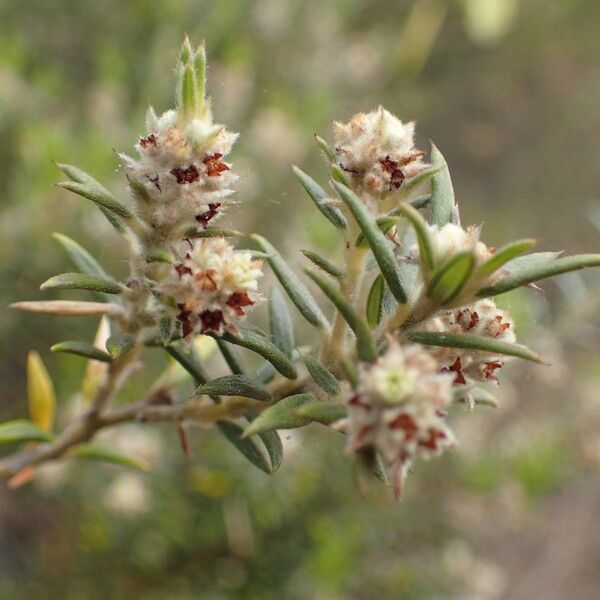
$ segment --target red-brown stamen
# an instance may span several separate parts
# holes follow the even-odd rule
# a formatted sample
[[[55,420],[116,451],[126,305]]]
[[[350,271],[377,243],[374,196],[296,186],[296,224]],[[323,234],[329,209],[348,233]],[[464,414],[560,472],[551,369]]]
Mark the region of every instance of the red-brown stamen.
[[[178,184],[189,184],[199,179],[199,173],[195,165],[192,164],[188,167],[184,169],[177,167],[170,170],[170,173],[175,176]]]
[[[241,316],[245,315],[244,307],[250,306],[254,304],[254,301],[252,301],[246,292],[233,292],[226,302],[227,305],[234,309],[237,315]]]
[[[223,155],[220,153],[216,153],[212,155],[207,155],[203,160],[203,164],[207,167],[207,176],[220,176],[221,173],[230,169],[224,162],[220,160]]]
[[[210,220],[211,220],[218,214],[218,210],[222,203],[209,203],[209,210],[195,217],[198,222],[205,228],[206,228]]]
[[[212,330],[218,332],[223,324],[223,314],[221,310],[208,310],[208,309],[200,313],[201,326],[202,324],[201,332],[204,333],[207,331]]]

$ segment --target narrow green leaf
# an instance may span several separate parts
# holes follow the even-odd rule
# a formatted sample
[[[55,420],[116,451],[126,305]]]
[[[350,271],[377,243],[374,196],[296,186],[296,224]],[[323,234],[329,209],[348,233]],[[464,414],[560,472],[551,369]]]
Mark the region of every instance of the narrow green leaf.
[[[283,459],[283,448],[280,436],[276,431],[269,431],[259,434],[258,434],[266,449],[271,461],[271,472],[276,472],[281,466]]]
[[[233,422],[219,421],[217,426],[221,432],[251,463],[264,472],[268,474],[272,474],[272,469],[260,447],[253,438],[242,438],[244,431],[240,426]]]
[[[245,234],[237,230],[229,229],[220,229],[208,227],[204,229],[193,227],[185,232],[185,237],[196,239],[198,238],[231,237],[244,237]]]
[[[103,279],[79,273],[63,273],[50,278],[40,286],[41,290],[53,289],[80,290],[87,290],[95,292],[103,292],[109,294],[120,294],[122,291],[122,285],[115,281],[108,279]]]
[[[209,378],[205,372],[197,359],[189,348],[184,349],[179,346],[181,345],[172,344],[165,346],[165,351],[189,373],[197,384],[203,384],[207,382]]]
[[[105,189],[97,187],[87,183],[80,183],[72,181],[58,183],[57,185],[61,187],[88,199],[102,207],[125,219],[130,219],[134,216],[125,206],[116,200],[112,194]]]
[[[455,205],[455,197],[449,170],[445,159],[436,146],[432,142],[431,155],[431,163],[433,168],[440,168],[441,170],[433,175],[431,179],[431,186],[432,190],[431,199],[431,223],[442,227],[447,223],[451,222]]]
[[[333,374],[313,357],[309,355],[303,357],[303,361],[306,366],[308,371],[315,383],[331,396],[335,396],[339,394],[341,390],[340,384]]]
[[[436,268],[434,251],[432,241],[430,237],[427,223],[420,213],[413,207],[408,204],[404,203],[398,207],[401,214],[409,220],[413,227],[418,241],[421,259],[428,269],[432,270]]]
[[[375,279],[369,291],[366,306],[366,313],[367,321],[372,328],[376,328],[382,318],[382,305],[385,286],[385,282],[382,275],[380,273]]]
[[[223,357],[233,374],[240,375],[245,375],[245,370],[240,358],[231,346],[220,338],[216,338],[218,348]]]
[[[374,340],[370,329],[366,321],[357,315],[347,299],[341,292],[322,276],[312,271],[306,270],[307,275],[312,279],[335,306],[355,334],[356,338],[357,353],[361,360],[367,362],[371,362],[375,359],[377,354]]]
[[[500,268],[513,259],[531,248],[536,244],[536,240],[532,239],[524,239],[509,243],[496,250],[494,254],[478,268],[477,275],[482,277],[486,277],[491,275]]]
[[[32,351],[28,353],[27,364],[27,379],[28,401],[29,413],[33,422],[44,431],[51,431],[53,427],[56,405],[56,399],[54,387],[52,380],[41,358],[37,352]]]
[[[271,382],[277,373],[277,371],[273,365],[269,361],[265,361],[256,368],[256,369],[251,375],[252,378],[264,384],[267,384]]]
[[[121,333],[110,336],[106,342],[106,348],[108,352],[113,359],[119,358],[129,352],[133,347],[135,343],[135,338],[130,334],[124,333]]]
[[[66,252],[76,266],[83,274],[102,279],[110,279],[110,277],[103,268],[89,252],[79,244],[67,236],[59,233],[53,233],[52,236],[61,246]]]
[[[315,401],[307,403],[294,410],[295,414],[302,418],[321,423],[325,425],[329,425],[347,416],[347,410],[344,405],[330,402]]]
[[[443,165],[439,164],[426,169],[417,175],[403,182],[401,187],[401,191],[409,191],[415,187],[431,178],[435,175],[439,173],[446,168],[445,164]]]
[[[512,270],[511,265],[517,261],[513,261],[505,266],[512,271],[495,284],[489,287],[479,290],[477,295],[481,297],[486,297],[504,293],[527,284],[535,282],[545,278],[589,267],[595,267],[600,266],[600,254],[585,254],[565,257],[543,261],[539,264],[532,263],[529,267],[524,262],[522,267],[517,270]]]
[[[292,362],[269,339],[249,329],[240,332],[239,336],[228,332],[223,333],[222,338],[227,342],[247,348],[259,354],[269,361],[280,373],[289,379],[294,379],[298,376]]]
[[[486,389],[479,387],[459,386],[455,386],[453,390],[454,394],[454,402],[467,402],[467,394],[470,394],[471,400],[475,405],[490,406],[496,408],[498,405],[498,399]]]
[[[8,307],[27,312],[46,314],[62,316],[79,316],[102,315],[115,316],[123,314],[123,309],[118,305],[98,302],[70,301],[57,300],[53,301],[24,301],[11,304]]]
[[[266,388],[250,378],[240,375],[227,375],[209,381],[201,385],[195,390],[195,394],[200,395],[219,396],[217,395],[230,396],[240,396],[265,401],[269,401],[272,397]]]
[[[279,289],[275,287],[271,287],[269,291],[268,304],[269,319],[271,336],[275,345],[290,359],[295,345],[294,338],[293,322],[286,303]]]
[[[177,261],[176,260],[173,254],[169,252],[165,251],[156,251],[147,255],[145,259],[149,263],[157,262],[173,264]]]
[[[416,209],[421,209],[426,207],[430,205],[431,201],[431,194],[425,194],[427,195],[422,195],[411,199],[407,201],[408,203]]]
[[[336,162],[336,157],[330,145],[322,138],[315,133],[315,138],[319,146],[326,158],[332,162]]]
[[[513,356],[539,363],[544,364],[544,362],[538,354],[521,344],[505,342],[492,338],[467,334],[440,333],[436,332],[412,331],[407,334],[410,342],[426,345],[467,349],[486,351],[495,354],[500,354]]]
[[[356,194],[349,188],[337,182],[332,183],[360,226],[371,247],[373,254],[386,281],[391,291],[398,302],[403,303],[407,302],[407,297],[395,257],[385,236],[381,231],[367,208]]]
[[[251,237],[263,251],[269,254],[268,261],[274,273],[290,298],[307,321],[319,329],[328,328],[329,323],[314,299],[306,287],[294,272],[289,267],[274,247],[264,238],[257,234],[253,234]]]
[[[94,360],[105,362],[111,362],[112,358],[109,354],[87,342],[81,341],[65,341],[53,345],[50,349],[52,352],[73,354]]]
[[[184,115],[194,115],[197,108],[197,89],[196,80],[193,68],[190,65],[183,67],[180,77],[179,88],[179,106]]]
[[[302,185],[319,210],[332,224],[338,228],[343,229],[347,226],[347,222],[342,212],[337,208],[328,202],[331,198],[312,178],[297,167],[293,165],[293,170]]]
[[[309,420],[295,415],[295,409],[302,405],[315,400],[314,396],[307,394],[297,394],[283,399],[260,413],[244,430],[243,437],[278,429],[288,429],[297,428],[308,424]]]
[[[387,216],[381,217],[376,220],[377,225],[383,234],[387,234],[398,222],[398,216]],[[356,247],[363,246],[368,246],[368,242],[362,230],[357,237],[355,244]]]
[[[206,54],[204,41],[202,41],[197,48],[194,57],[194,68],[196,76],[197,96],[199,104],[198,108],[201,112],[204,108],[204,103],[206,92]]]
[[[313,263],[318,267],[330,275],[335,278],[341,278],[344,276],[344,272],[326,259],[322,257],[316,253],[309,250],[301,250],[302,254]]]
[[[332,179],[337,182],[341,184],[346,186],[350,186],[351,184],[350,180],[346,172],[341,168],[339,164],[333,162],[330,166],[330,171]]]
[[[448,303],[458,295],[468,280],[474,268],[474,256],[470,251],[457,254],[448,260],[445,264],[441,265],[433,275],[427,289],[427,295],[435,300],[442,306]]]
[[[43,442],[52,440],[52,436],[47,432],[41,429],[32,422],[24,419],[20,419],[6,422],[0,424],[0,444],[14,443],[36,441]]]
[[[137,457],[109,448],[103,447],[93,444],[86,444],[78,445],[68,456],[87,459],[104,461],[145,471],[149,471],[151,465],[143,458]]]

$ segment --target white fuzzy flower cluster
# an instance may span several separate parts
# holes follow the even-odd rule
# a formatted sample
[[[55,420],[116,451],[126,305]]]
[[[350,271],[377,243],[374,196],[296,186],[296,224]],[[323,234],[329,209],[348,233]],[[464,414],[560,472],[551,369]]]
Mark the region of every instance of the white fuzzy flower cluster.
[[[337,161],[341,168],[350,175],[353,185],[357,190],[366,192],[380,198],[398,190],[405,179],[412,178],[429,166],[423,160],[423,153],[414,147],[415,122],[404,123],[380,106],[375,112],[357,114],[346,124],[334,122],[334,153]]]
[[[429,235],[432,242],[434,256],[437,263],[441,264],[457,254],[464,252],[472,252],[475,259],[475,266],[481,265],[493,255],[494,250],[490,248],[480,241],[480,228],[475,226],[471,226],[465,229],[458,225],[452,223],[448,223],[442,227],[435,225],[428,225]],[[411,249],[411,253],[414,258],[418,259],[420,254],[418,245],[414,245]]]
[[[140,139],[136,147],[140,157],[137,161],[121,153],[120,157],[128,177],[138,216],[153,228],[165,231],[167,237],[181,237],[195,223],[205,229],[232,201],[231,197],[234,193],[232,185],[238,177],[230,171],[230,164],[222,160],[229,152],[238,135],[226,130],[223,126],[212,123],[210,115],[183,121],[179,112],[174,110],[168,111],[158,118],[151,107],[147,115],[146,123],[148,134]]]
[[[181,322],[183,335],[185,338],[191,333],[213,333],[220,334],[224,331],[237,332],[237,324],[244,319],[248,309],[261,299],[257,289],[257,281],[262,274],[260,261],[254,260],[250,252],[236,250],[223,238],[201,239],[174,265],[171,274],[160,283],[157,291],[165,297],[164,304],[176,307],[175,317]]]
[[[456,443],[453,434],[445,422],[445,410],[452,400],[453,375],[440,372],[439,363],[420,346],[412,345],[402,347],[391,339],[389,350],[372,365],[361,365],[359,383],[355,392],[347,401],[348,410],[347,429],[349,450],[354,451],[364,448],[373,448],[380,454],[391,474],[395,490],[399,494],[410,465],[417,457],[428,458],[438,455]]]
[[[424,329],[432,332],[466,334],[491,338],[504,342],[513,343],[516,339],[513,322],[507,311],[500,309],[491,300],[485,299],[465,307],[444,312],[435,317],[424,324]],[[431,352],[441,364],[444,371],[450,372],[455,375],[455,384],[467,384],[467,377],[482,381],[496,381],[495,374],[511,357],[478,350],[472,350],[442,347],[430,347]]]

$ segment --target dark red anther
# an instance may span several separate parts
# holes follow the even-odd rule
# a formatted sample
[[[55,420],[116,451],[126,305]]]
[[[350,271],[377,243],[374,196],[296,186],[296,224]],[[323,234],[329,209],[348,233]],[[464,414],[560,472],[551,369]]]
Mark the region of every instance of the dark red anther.
[[[175,270],[180,278],[185,274],[192,275],[193,273],[191,268],[181,263],[174,265]]]
[[[245,314],[244,307],[250,306],[254,304],[254,301],[252,301],[246,292],[233,292],[226,302],[227,305],[234,309],[237,315],[242,316]]]
[[[161,188],[158,175],[154,176],[156,177],[150,178],[149,177],[149,181],[153,183],[158,190],[161,191]]]
[[[401,413],[392,420],[388,425],[390,429],[402,429],[405,433],[405,439],[409,441],[413,439],[418,430],[418,426],[413,417],[406,413]]]
[[[486,362],[484,367],[484,371],[483,373],[486,380],[494,379],[494,375],[496,370],[502,367],[502,363],[495,361]]]
[[[361,396],[358,394],[354,396],[348,401],[349,404],[353,406],[357,406],[363,408],[368,411],[372,410],[371,409],[371,407],[368,403],[363,402]]]
[[[453,383],[456,385],[461,384],[466,384],[466,380],[462,371],[462,366],[460,357],[459,356],[451,366],[442,368],[440,372],[450,372],[455,373],[455,378]]]
[[[188,184],[193,182],[199,179],[199,173],[195,165],[192,164],[188,167],[184,169],[177,167],[170,170],[170,173],[175,176],[178,184]]]
[[[403,172],[399,167],[397,162],[390,159],[389,154],[385,158],[379,161],[381,165],[383,170],[390,175],[390,190],[400,188],[405,176]]]
[[[155,134],[151,133],[153,134],[151,134],[145,138],[140,138],[139,142],[141,147],[145,149],[147,149],[150,145],[157,149],[157,140]]]
[[[176,304],[180,311],[176,318],[182,323],[182,334],[184,338],[188,336],[192,332],[193,328],[190,322],[191,311],[185,309],[185,305],[181,303]]]
[[[432,428],[428,429],[428,437],[424,440],[419,440],[418,445],[425,448],[436,451],[437,449],[438,440],[446,439],[446,434],[444,431]]]
[[[207,176],[219,176],[223,172],[229,170],[229,168],[224,162],[220,160],[223,155],[220,153],[216,153],[212,155],[207,155],[203,160],[203,164],[207,167]]]
[[[218,332],[220,330],[223,323],[223,314],[221,310],[208,310],[208,309],[200,313],[201,325],[202,325],[201,332],[204,333],[210,330]]]
[[[206,228],[210,220],[214,218],[218,214],[218,210],[222,203],[209,203],[209,210],[195,217],[198,222],[205,228]]]

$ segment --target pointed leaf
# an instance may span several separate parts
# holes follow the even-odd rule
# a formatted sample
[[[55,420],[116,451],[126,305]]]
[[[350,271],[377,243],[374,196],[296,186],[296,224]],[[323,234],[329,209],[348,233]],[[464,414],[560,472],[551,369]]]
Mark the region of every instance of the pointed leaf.
[[[240,375],[245,375],[245,370],[242,361],[233,348],[226,342],[219,338],[216,338],[216,342],[220,352],[233,374]]]
[[[337,182],[332,183],[360,226],[368,241],[381,272],[394,296],[401,303],[405,303],[407,299],[405,290],[394,254],[385,236],[381,231],[367,208],[356,194],[349,188]]]
[[[329,425],[347,416],[347,410],[344,405],[330,402],[324,402],[317,401],[313,402],[309,402],[294,410],[294,412],[297,416],[326,425]]]
[[[314,381],[326,392],[331,396],[335,396],[339,394],[341,390],[340,384],[333,374],[324,366],[311,356],[307,355],[303,359],[309,373]]]
[[[435,269],[435,257],[432,240],[431,240],[427,223],[420,213],[413,207],[403,202],[398,208],[400,213],[410,221],[414,229],[418,241],[421,260],[429,270]]]
[[[342,169],[340,165],[336,163],[330,164],[330,171],[332,179],[337,182],[348,187],[352,184],[346,172]]]
[[[76,447],[69,455],[73,457],[110,462],[116,464],[130,467],[144,471],[148,471],[151,465],[144,459],[139,457],[135,457],[111,448],[102,447],[97,445],[84,443]]]
[[[451,222],[455,204],[455,197],[449,170],[445,159],[436,146],[432,142],[431,155],[431,163],[433,168],[441,167],[442,170],[433,175],[431,182],[432,193],[431,196],[431,220],[432,224],[442,227],[447,223]]]
[[[188,348],[183,348],[179,345],[173,344],[165,346],[165,351],[189,373],[197,384],[203,384],[207,382],[209,378],[200,364],[192,349]]]
[[[426,345],[477,350],[485,351],[494,354],[500,354],[513,356],[539,363],[544,364],[544,362],[538,354],[521,344],[505,342],[492,338],[467,334],[440,333],[436,332],[414,331],[407,334],[411,342]]]
[[[102,292],[110,294],[120,294],[123,290],[122,285],[115,281],[107,279],[103,279],[79,273],[63,273],[50,278],[40,286],[41,290],[53,289],[82,290],[87,290],[95,292]]]
[[[29,413],[33,422],[44,431],[51,431],[53,427],[56,402],[54,387],[51,379],[45,367],[41,358],[37,352],[31,351],[28,356],[27,365],[27,380]]]
[[[97,348],[88,342],[80,341],[64,341],[54,345],[49,349],[53,352],[66,353],[74,354],[94,360],[105,362],[111,362],[112,358],[109,354]]]
[[[249,461],[265,473],[272,474],[272,469],[256,440],[252,438],[242,438],[244,431],[240,426],[232,422],[221,421],[216,424],[221,432]]]
[[[442,171],[447,167],[444,161],[444,164],[438,164],[427,169],[426,169],[417,175],[403,182],[402,185],[401,190],[405,192],[410,190],[422,183],[426,181]]]
[[[448,303],[458,295],[468,280],[473,270],[475,262],[472,252],[464,252],[455,255],[439,268],[434,274],[427,288],[427,295],[435,300],[442,306]]]
[[[92,360],[87,363],[81,385],[81,390],[85,404],[89,405],[92,401],[98,389],[106,376],[109,366],[106,362],[101,362]],[[93,344],[96,348],[102,348],[106,346],[106,343],[111,333],[111,325],[109,319],[104,315],[100,320],[94,339]]]
[[[283,375],[289,379],[295,379],[297,374],[293,364],[270,340],[249,329],[241,332],[237,335],[227,332],[223,333],[222,339],[230,343],[247,348],[259,354],[265,358]]]
[[[312,178],[297,167],[293,165],[293,170],[302,185],[319,210],[332,224],[338,228],[343,229],[347,226],[347,220],[339,209],[329,203],[330,197]]]
[[[59,233],[53,233],[52,236],[61,246],[66,252],[78,269],[84,274],[103,279],[110,279],[109,276],[95,258],[84,248],[78,243],[67,236]]]
[[[585,254],[552,259],[527,267],[525,263],[520,263],[524,266],[517,270],[513,270],[499,281],[491,286],[478,291],[477,295],[481,297],[486,297],[504,293],[527,284],[535,282],[545,278],[589,267],[595,267],[600,266],[600,254]],[[506,265],[508,269],[514,261]]]
[[[260,413],[260,415],[249,424],[244,431],[243,436],[245,438],[252,435],[278,429],[288,429],[301,427],[308,424],[309,420],[295,415],[295,409],[302,405],[315,400],[314,396],[307,394],[297,394],[283,399]]]
[[[119,316],[123,314],[123,309],[117,305],[97,302],[71,301],[62,301],[24,301],[11,304],[10,307],[19,310],[27,312],[47,314],[62,316],[83,316],[98,315]]]
[[[288,358],[291,358],[295,344],[294,337],[293,322],[286,303],[279,289],[275,287],[271,287],[269,291],[268,305],[269,313],[270,332],[274,343]]]
[[[375,359],[377,354],[373,337],[370,329],[365,320],[358,316],[344,295],[322,276],[314,272],[306,270],[308,275],[319,287],[323,292],[336,307],[355,334],[356,338],[357,353],[360,359],[366,362],[371,362]]]
[[[327,159],[332,162],[336,162],[336,157],[330,145],[322,138],[315,133],[315,138],[320,148]]]
[[[376,220],[377,225],[383,234],[387,234],[398,222],[398,216],[387,216],[381,217]],[[355,243],[355,247],[364,246],[369,246],[368,242],[363,232],[361,232],[357,237]]]
[[[205,229],[194,227],[185,232],[185,237],[194,238],[202,238],[225,237],[227,238],[232,237],[244,237],[245,234],[237,230],[229,229],[221,229],[209,227],[205,228]]]
[[[498,399],[486,389],[480,387],[458,386],[454,386],[454,402],[467,402],[467,394],[469,394],[472,402],[476,405],[490,406],[496,408],[498,405]]]
[[[100,188],[88,183],[80,183],[72,181],[58,183],[57,186],[61,187],[88,199],[100,206],[125,219],[130,219],[134,216],[125,206],[118,202],[110,192],[104,188]]]
[[[385,282],[382,275],[380,273],[374,280],[367,297],[366,312],[367,321],[372,328],[376,328],[382,318],[382,305],[385,286]]]
[[[5,422],[0,424],[0,444],[14,443],[35,441],[42,442],[50,441],[52,437],[49,433],[39,428],[37,425],[30,421],[21,419]]]
[[[121,334],[116,334],[109,337],[106,343],[106,348],[108,352],[113,359],[117,359],[124,355],[132,349],[135,343],[135,337],[126,333],[119,333]]]
[[[491,275],[511,260],[528,250],[536,244],[536,240],[532,239],[524,239],[509,243],[496,250],[494,254],[477,269],[477,276],[486,277]]]
[[[280,436],[276,431],[268,431],[258,435],[265,446],[271,462],[271,472],[276,472],[281,466],[283,459],[283,448]]]
[[[326,259],[322,257],[316,253],[308,250],[301,250],[302,254],[312,262],[318,267],[330,275],[335,278],[342,278],[344,275],[343,271],[333,264]]]
[[[215,396],[219,395],[230,396],[240,396],[265,401],[269,401],[272,397],[266,388],[250,378],[240,375],[227,375],[209,381],[199,386],[194,393],[197,395],[204,395]]]
[[[163,263],[174,264],[176,261],[175,257],[172,253],[165,251],[156,251],[146,255],[145,259],[147,263],[159,262]]]
[[[316,327],[321,329],[329,327],[328,321],[312,296],[304,284],[285,262],[281,256],[273,246],[264,238],[256,233],[251,236],[263,251],[269,254],[268,261],[273,271],[284,288],[290,298],[307,321]]]

